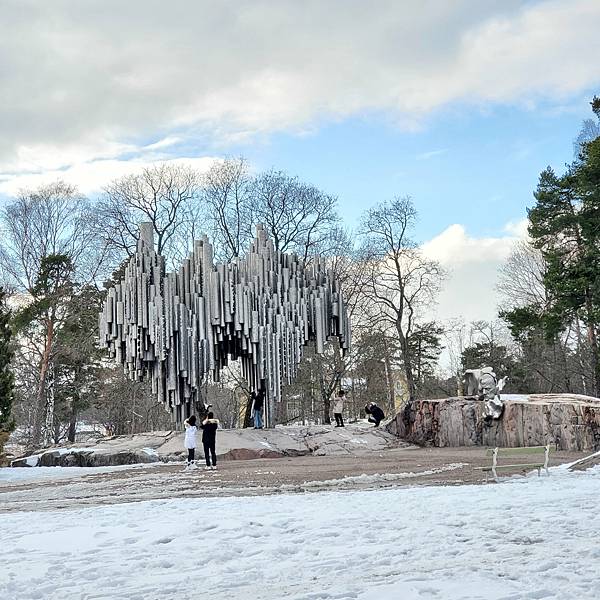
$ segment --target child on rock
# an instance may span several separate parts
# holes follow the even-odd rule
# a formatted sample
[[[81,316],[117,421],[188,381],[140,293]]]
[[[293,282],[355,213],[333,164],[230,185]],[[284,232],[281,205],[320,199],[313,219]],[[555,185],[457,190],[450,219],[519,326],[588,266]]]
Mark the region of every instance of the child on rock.
[[[213,412],[209,412],[206,419],[202,422],[201,427],[203,431],[202,439],[206,464],[205,470],[210,470],[208,469],[216,470],[216,432],[220,422],[214,418]],[[211,464],[211,456],[212,458],[212,467]]]

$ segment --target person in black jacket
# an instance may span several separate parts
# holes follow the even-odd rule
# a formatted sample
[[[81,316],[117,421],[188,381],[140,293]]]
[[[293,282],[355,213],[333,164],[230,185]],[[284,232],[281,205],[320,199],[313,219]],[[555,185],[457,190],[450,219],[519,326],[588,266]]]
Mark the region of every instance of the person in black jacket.
[[[251,395],[252,399],[251,414],[254,421],[254,429],[263,429],[263,418],[262,420],[264,401],[264,394],[262,390],[257,391],[253,391]]]
[[[206,464],[205,470],[213,469],[211,470],[216,470],[216,432],[220,422],[214,418],[213,412],[209,412],[206,419],[202,423],[200,427],[203,429],[202,440]],[[211,464],[211,456],[212,458],[212,467]]]
[[[375,427],[378,427],[380,423],[385,417],[383,410],[374,402],[369,402],[365,407],[365,411],[368,416],[369,414],[368,421],[374,424]]]

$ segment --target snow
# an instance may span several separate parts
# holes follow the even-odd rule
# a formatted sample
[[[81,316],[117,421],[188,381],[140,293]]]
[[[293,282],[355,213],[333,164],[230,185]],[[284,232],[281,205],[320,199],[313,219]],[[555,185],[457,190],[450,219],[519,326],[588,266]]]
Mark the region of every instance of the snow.
[[[60,448],[56,448],[45,451],[42,455],[46,454],[50,454],[57,453],[62,456],[72,453],[77,453],[94,452],[98,449],[90,447],[62,447]]]
[[[164,463],[141,463],[139,464],[133,464],[113,466],[93,467],[62,467],[58,466],[50,467],[37,467],[33,468],[21,467],[10,468],[12,467],[0,468],[0,483],[23,483],[28,481],[79,478],[88,475],[93,475],[129,469],[147,468],[160,465]]]
[[[502,401],[507,402],[505,401],[520,402],[529,402],[531,397],[527,394],[509,394],[501,393],[500,396]]]
[[[434,469],[430,469],[418,472],[384,473],[380,474],[378,473],[369,475],[365,474],[357,476],[349,476],[339,479],[322,480],[305,482],[300,486],[304,489],[316,488],[320,489],[325,488],[335,488],[339,489],[358,484],[366,485],[381,482],[392,482],[441,473],[458,469],[465,467],[467,463],[453,463]],[[281,486],[281,490],[288,490],[297,488],[299,486],[293,485],[285,484]]]
[[[564,468],[551,469],[551,477],[506,478],[498,485],[399,488],[373,491],[327,492],[270,496],[170,499],[69,510],[7,513],[0,519],[0,597],[13,600],[81,598],[100,600],[192,600],[206,595],[216,599],[297,600],[424,600],[507,600],[597,598],[600,526],[596,500],[600,493],[600,467],[573,473]]]
[[[27,466],[31,467],[35,467],[38,465],[41,455],[37,454],[39,455],[34,455],[28,456],[25,460]]]

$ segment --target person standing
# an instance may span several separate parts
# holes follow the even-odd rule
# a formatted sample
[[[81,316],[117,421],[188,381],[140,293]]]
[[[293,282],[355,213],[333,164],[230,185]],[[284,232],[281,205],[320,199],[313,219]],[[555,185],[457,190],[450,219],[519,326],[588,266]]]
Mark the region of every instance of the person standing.
[[[264,395],[262,389],[257,392],[255,390],[252,394],[253,401],[252,402],[251,412],[254,422],[254,429],[263,429],[263,419],[262,417],[264,405]]]
[[[184,420],[185,432],[184,446],[188,453],[186,469],[191,469],[196,467],[195,460],[196,438],[197,429],[196,422],[196,416],[193,415]]]
[[[344,427],[343,416],[343,411],[345,395],[345,391],[340,389],[336,398],[334,402],[333,409],[334,416],[336,423],[335,427]]]
[[[201,427],[203,431],[202,438],[205,459],[206,463],[205,470],[210,470],[208,469],[216,470],[216,466],[217,462],[216,457],[216,432],[220,422],[214,418],[214,412],[209,412],[206,419],[202,422]],[[211,463],[211,456],[212,458],[212,466]]]

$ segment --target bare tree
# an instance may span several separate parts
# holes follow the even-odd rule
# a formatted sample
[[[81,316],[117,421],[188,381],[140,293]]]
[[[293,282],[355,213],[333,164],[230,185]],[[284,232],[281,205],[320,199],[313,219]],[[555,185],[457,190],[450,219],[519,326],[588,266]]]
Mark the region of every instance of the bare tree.
[[[223,261],[240,255],[247,249],[254,235],[254,226],[260,223],[265,227],[277,250],[283,252],[295,252],[306,259],[317,249],[322,250],[338,220],[336,209],[337,200],[312,186],[301,182],[296,178],[279,171],[269,171],[252,177],[245,159],[226,159],[214,165],[203,178],[203,197],[212,227],[216,254]]]
[[[163,404],[157,401],[146,382],[132,381],[121,370],[110,367],[103,370],[98,375],[92,407],[86,412],[86,416],[93,421],[102,423],[105,429],[109,435],[118,435],[129,434],[160,429],[170,429],[172,425],[170,415],[165,409]]]
[[[365,238],[364,257],[368,264],[368,273],[365,293],[372,303],[373,317],[393,326],[396,332],[410,401],[416,397],[416,384],[414,374],[414,358],[410,343],[422,311],[433,304],[445,274],[439,263],[425,258],[410,236],[417,215],[411,200],[407,198],[396,198],[391,201],[383,202],[368,210],[363,218],[362,231]]]
[[[366,284],[367,263],[361,260],[355,243],[356,237],[353,233],[341,227],[333,226],[331,222],[327,240],[322,240],[315,248],[324,258],[327,266],[333,273],[335,280],[339,282],[348,315],[353,326],[359,321],[360,315],[364,313],[364,288]],[[323,355],[316,355],[311,359],[314,368],[318,369],[318,377],[324,422],[329,423],[331,398],[340,387],[343,379],[354,366],[357,358],[357,347],[352,347],[349,352],[343,355],[339,344],[330,342],[327,346],[326,351]]]
[[[547,303],[546,292],[543,280],[546,269],[545,261],[541,252],[526,241],[518,241],[505,263],[500,267],[497,288],[506,306],[512,308],[532,305],[543,306]]]
[[[253,236],[253,224],[258,222],[251,201],[251,185],[252,181],[246,161],[242,158],[225,160],[214,164],[212,168],[207,172],[203,179],[202,199],[206,207],[208,220],[212,228],[215,250],[215,255],[220,259],[227,261],[242,254],[248,247]]]
[[[283,172],[270,170],[257,176],[252,183],[253,213],[256,221],[264,224],[274,243],[275,249],[284,252],[296,252],[306,259],[317,248],[323,249],[324,244],[330,237],[332,230],[339,220],[336,209],[337,199],[324,193],[315,187],[301,182],[295,177],[291,177]]]
[[[163,163],[143,169],[141,173],[129,175],[114,181],[105,188],[103,196],[96,206],[96,231],[113,253],[113,265],[117,264],[134,253],[138,239],[140,222],[152,222],[157,252],[166,255],[173,265],[186,253],[191,244],[193,233],[201,216],[197,209],[200,189],[200,178],[196,171],[185,165]]]
[[[77,192],[76,188],[63,182],[59,181],[31,191],[24,191],[0,213],[0,229],[2,233],[0,240],[0,267],[4,277],[16,292],[31,294],[43,260],[46,256],[55,255],[67,256],[75,268],[76,277],[87,282],[94,281],[105,258],[104,247],[98,240],[92,227],[93,212],[87,199]]]

